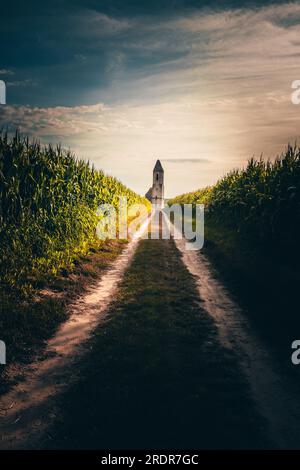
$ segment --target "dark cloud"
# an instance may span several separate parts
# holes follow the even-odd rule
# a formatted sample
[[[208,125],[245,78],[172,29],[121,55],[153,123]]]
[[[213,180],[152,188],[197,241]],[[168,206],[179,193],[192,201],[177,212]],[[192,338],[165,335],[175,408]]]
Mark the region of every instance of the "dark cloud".
[[[268,0],[238,2],[234,0],[213,2],[208,0],[57,0],[50,2],[42,2],[34,0],[7,2],[1,4],[0,47],[0,68],[14,71],[17,83],[24,83],[22,87],[8,87],[8,99],[11,104],[31,104],[35,106],[55,106],[61,104],[68,106],[92,103],[97,92],[97,101],[115,98],[106,94],[115,80],[124,81],[131,75],[147,75],[162,64],[169,62],[169,70],[174,62],[178,67],[178,59],[189,55],[190,46],[183,38],[167,31],[163,34],[157,32],[157,25],[168,19],[202,9],[220,10],[229,8],[266,5],[272,3]],[[40,84],[32,88],[32,82]],[[283,2],[273,1],[272,4]]]
[[[300,3],[286,3],[281,7],[274,6],[259,8],[262,2],[159,1],[124,0],[94,1],[65,0],[40,3],[29,0],[25,2],[7,2],[0,8],[0,77],[7,82],[7,105],[1,109],[0,124],[47,142],[60,142],[96,164],[101,157],[101,167],[142,193],[148,188],[154,156],[159,154],[170,170],[168,184],[168,194],[188,191],[192,187],[206,186],[234,166],[238,166],[251,155],[263,153],[271,157],[279,153],[288,140],[294,141],[299,132],[299,108],[290,103],[291,82],[299,78],[300,28]]]

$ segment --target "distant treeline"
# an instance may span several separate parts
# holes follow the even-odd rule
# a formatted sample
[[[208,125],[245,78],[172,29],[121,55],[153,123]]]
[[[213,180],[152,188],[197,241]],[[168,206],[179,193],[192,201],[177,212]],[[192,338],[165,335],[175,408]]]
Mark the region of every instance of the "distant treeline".
[[[50,145],[46,147],[35,141],[31,141],[17,134],[10,139],[6,133],[0,133],[0,283],[11,288],[20,288],[23,282],[37,273],[49,273],[56,274],[61,268],[70,264],[77,257],[85,253],[96,242],[95,231],[98,220],[96,209],[101,203],[109,203],[117,207],[120,195],[126,196],[129,204],[145,200],[126,187],[114,178],[107,176],[84,161],[76,159],[69,151],[65,151],[59,146],[54,147]]]
[[[206,207],[207,216],[241,233],[246,233],[250,236],[265,241],[281,242],[290,243],[294,246],[298,243],[300,224],[300,148],[288,146],[286,152],[280,157],[273,161],[251,159],[245,169],[233,170],[222,178],[213,186],[204,188],[197,191],[180,195],[167,202],[170,206],[175,203],[203,203]]]

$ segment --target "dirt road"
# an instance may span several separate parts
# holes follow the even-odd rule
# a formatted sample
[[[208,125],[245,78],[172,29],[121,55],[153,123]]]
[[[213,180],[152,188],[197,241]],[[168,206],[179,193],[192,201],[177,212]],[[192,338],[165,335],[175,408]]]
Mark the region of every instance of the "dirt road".
[[[209,262],[202,254],[186,251],[181,240],[134,240],[115,267],[100,280],[96,290],[74,307],[74,315],[49,342],[45,357],[29,367],[26,380],[1,399],[0,432],[2,437],[1,448],[154,448],[158,449],[209,448],[299,448],[299,408],[297,402],[297,386],[289,381],[273,364],[271,354],[216,276]]]

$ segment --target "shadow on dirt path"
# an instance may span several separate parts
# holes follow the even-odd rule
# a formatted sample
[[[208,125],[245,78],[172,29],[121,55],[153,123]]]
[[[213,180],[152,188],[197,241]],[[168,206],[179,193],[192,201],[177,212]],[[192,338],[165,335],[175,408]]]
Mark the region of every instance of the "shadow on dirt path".
[[[123,448],[181,449],[186,448],[210,449],[215,448],[254,448],[275,447],[265,436],[265,422],[260,416],[251,397],[251,390],[236,360],[234,353],[221,344],[213,319],[201,308],[194,280],[185,267],[173,240],[142,240],[139,245],[132,264],[125,274],[114,302],[109,309],[109,321],[97,328],[93,338],[89,343],[90,352],[74,366],[80,373],[79,381],[61,396],[57,404],[56,416],[60,418],[54,423],[46,438],[39,442],[40,448]]]

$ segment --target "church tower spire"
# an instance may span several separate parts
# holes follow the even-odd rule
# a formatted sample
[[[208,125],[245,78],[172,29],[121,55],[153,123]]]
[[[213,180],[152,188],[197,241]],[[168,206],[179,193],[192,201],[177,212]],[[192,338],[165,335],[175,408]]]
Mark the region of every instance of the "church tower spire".
[[[153,182],[152,186],[148,191],[145,196],[153,205],[159,208],[164,208],[164,172],[163,168],[159,159],[158,159],[154,167],[153,172]]]

